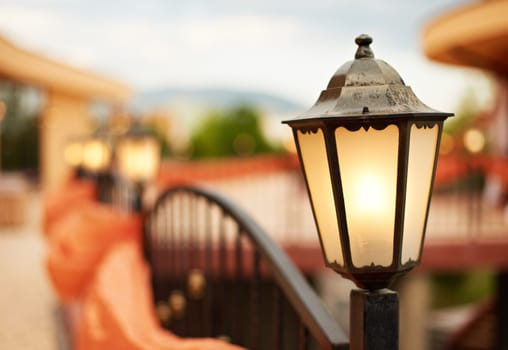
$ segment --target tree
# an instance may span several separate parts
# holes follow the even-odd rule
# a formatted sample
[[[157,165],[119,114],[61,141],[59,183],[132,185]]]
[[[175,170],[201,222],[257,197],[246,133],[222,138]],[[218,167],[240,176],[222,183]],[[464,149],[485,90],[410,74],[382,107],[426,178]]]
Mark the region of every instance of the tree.
[[[255,154],[279,152],[279,148],[272,146],[266,139],[261,129],[260,122],[260,113],[255,109],[248,106],[239,106],[230,110],[210,112],[203,123],[198,126],[191,136],[192,158],[211,158],[235,156],[247,156]]]
[[[29,170],[37,173],[39,165],[39,120],[38,115],[40,111],[40,92],[18,84],[2,81],[0,84],[0,99],[4,101],[7,107],[5,117],[1,124],[1,155],[2,169],[9,171]]]
[[[468,89],[463,96],[457,109],[456,115],[452,118],[447,119],[444,125],[444,131],[452,135],[461,132],[468,127],[469,127],[479,113],[479,109],[478,102],[477,98],[473,89]]]

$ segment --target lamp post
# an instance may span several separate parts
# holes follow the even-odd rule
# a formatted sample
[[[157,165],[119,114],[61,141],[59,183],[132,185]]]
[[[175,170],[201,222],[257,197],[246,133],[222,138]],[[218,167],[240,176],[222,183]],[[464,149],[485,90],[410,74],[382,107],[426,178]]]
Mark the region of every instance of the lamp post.
[[[360,288],[351,292],[351,349],[398,349],[398,294],[387,289],[394,280],[416,266],[420,260],[443,121],[452,114],[435,111],[423,104],[390,65],[375,58],[370,46],[372,39],[364,34],[355,39],[358,47],[353,61],[347,62],[339,68],[310,110],[294,119],[284,122],[291,126],[305,178],[326,265],[346,278],[351,279]]]
[[[97,131],[84,141],[82,145],[82,164],[85,170],[86,171],[93,176],[95,176],[100,173],[107,171],[110,165],[112,154],[111,146],[108,137],[104,132]]]
[[[66,144],[64,151],[64,158],[66,162],[73,172],[73,177],[77,179],[82,179],[86,178],[86,173],[83,166],[83,155],[84,143],[83,139],[76,139]]]
[[[108,134],[102,130],[98,130],[82,142],[81,159],[82,166],[86,177],[92,178],[97,183],[97,194],[99,202],[108,203],[112,203],[112,190],[115,180],[111,168],[112,158],[112,149],[111,140]]]
[[[132,205],[134,211],[142,211],[142,198],[145,185],[150,181],[154,179],[158,172],[160,161],[160,149],[159,144],[153,135],[151,134],[138,123],[135,123],[123,136],[119,137],[116,147],[117,164],[120,175],[125,178],[128,182],[134,186],[134,199]]]

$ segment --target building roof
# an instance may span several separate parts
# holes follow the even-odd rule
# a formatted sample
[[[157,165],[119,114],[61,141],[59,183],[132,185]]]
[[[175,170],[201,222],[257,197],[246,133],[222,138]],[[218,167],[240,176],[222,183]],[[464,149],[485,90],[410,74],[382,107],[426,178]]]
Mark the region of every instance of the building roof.
[[[39,55],[18,47],[4,38],[0,36],[0,76],[12,80],[36,86],[46,90],[58,91],[70,95],[75,95],[89,99],[95,99],[115,103],[121,103],[128,99],[132,93],[131,89],[126,85],[120,82],[109,79],[81,69],[75,68],[65,64]]]
[[[502,0],[489,0],[470,4],[451,11],[433,20],[424,27],[423,40],[423,48],[425,53],[429,58],[446,63],[480,68],[492,71],[504,76],[508,76],[508,1]]]

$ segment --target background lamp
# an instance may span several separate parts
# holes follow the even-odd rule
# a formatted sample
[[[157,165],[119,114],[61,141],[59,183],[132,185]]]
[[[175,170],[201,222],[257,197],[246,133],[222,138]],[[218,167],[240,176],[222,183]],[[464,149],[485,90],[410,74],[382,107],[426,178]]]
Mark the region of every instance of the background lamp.
[[[67,164],[72,167],[75,168],[82,166],[83,160],[83,142],[77,141],[73,141],[69,143],[65,146],[64,153],[64,158]]]
[[[160,147],[158,141],[149,133],[142,129],[140,125],[136,124],[125,135],[119,138],[116,149],[118,165],[120,173],[129,181],[133,183],[145,183],[155,178],[158,172],[160,161]]]
[[[83,145],[82,156],[82,164],[85,170],[90,173],[97,174],[108,170],[111,160],[112,156],[112,152],[110,143],[107,137],[99,132],[95,132],[91,137],[84,141]]]

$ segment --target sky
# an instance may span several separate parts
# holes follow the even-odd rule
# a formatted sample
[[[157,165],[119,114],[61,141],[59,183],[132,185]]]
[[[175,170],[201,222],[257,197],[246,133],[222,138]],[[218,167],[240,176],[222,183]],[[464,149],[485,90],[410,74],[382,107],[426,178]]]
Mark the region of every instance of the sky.
[[[472,88],[482,94],[489,90],[489,83],[474,71],[459,69],[430,62],[424,57],[421,47],[421,35],[423,27],[433,17],[450,9],[471,2],[463,0],[347,0],[116,0],[3,0],[0,4],[0,34],[20,46],[59,60],[126,82],[137,92],[169,87],[197,88],[216,87],[267,92],[283,97],[302,105],[310,107],[335,71],[346,61],[353,59],[356,48],[353,38],[362,33],[368,33],[375,39],[371,46],[376,56],[390,63],[423,102],[436,109],[447,111],[455,109],[466,90]]]

